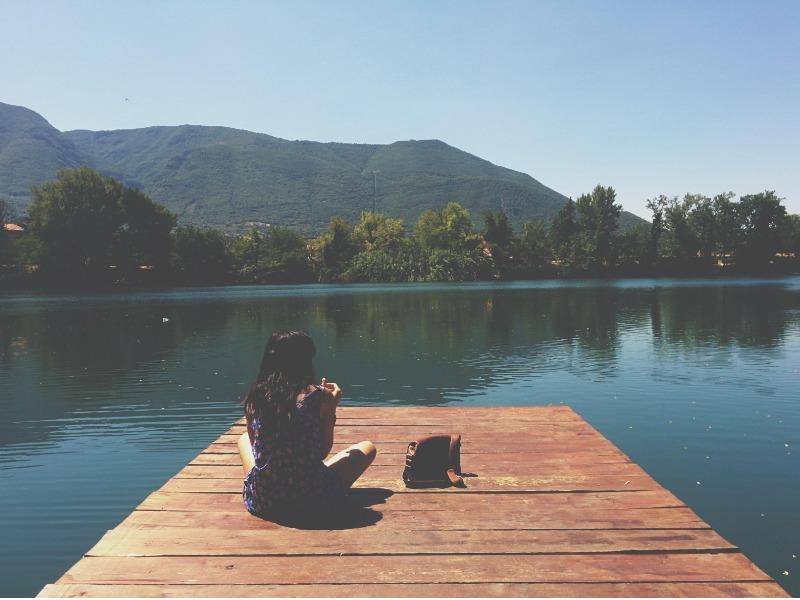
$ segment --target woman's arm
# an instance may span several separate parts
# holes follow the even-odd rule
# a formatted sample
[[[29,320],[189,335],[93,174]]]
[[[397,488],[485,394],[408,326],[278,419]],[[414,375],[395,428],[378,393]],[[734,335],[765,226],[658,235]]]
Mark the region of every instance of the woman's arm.
[[[340,387],[335,383],[328,383],[323,377],[322,384],[324,394],[322,402],[320,406],[320,412],[322,436],[322,460],[331,452],[334,439],[334,429],[336,418],[336,409],[342,393]]]

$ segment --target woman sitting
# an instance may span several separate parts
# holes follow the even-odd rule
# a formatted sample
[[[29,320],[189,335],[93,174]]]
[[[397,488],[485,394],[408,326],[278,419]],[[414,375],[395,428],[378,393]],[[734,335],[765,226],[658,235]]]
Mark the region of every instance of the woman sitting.
[[[274,333],[268,340],[257,378],[243,401],[248,430],[240,438],[238,443],[245,474],[243,493],[244,503],[251,514],[264,518],[315,516],[340,506],[347,490],[364,472],[376,457],[376,447],[369,441],[360,442],[326,460],[333,445],[335,414],[342,392],[338,385],[322,379],[320,385],[315,385],[312,364],[315,348],[312,340],[304,331]]]

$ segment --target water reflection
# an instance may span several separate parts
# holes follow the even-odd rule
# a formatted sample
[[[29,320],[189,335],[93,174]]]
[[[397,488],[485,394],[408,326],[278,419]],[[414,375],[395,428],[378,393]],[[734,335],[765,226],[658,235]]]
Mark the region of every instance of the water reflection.
[[[653,336],[656,341],[664,346],[678,346],[687,350],[711,346],[726,347],[755,347],[766,349],[779,347],[788,328],[798,323],[798,293],[787,293],[783,286],[772,285],[749,287],[683,288],[659,289],[654,299],[652,310]]]

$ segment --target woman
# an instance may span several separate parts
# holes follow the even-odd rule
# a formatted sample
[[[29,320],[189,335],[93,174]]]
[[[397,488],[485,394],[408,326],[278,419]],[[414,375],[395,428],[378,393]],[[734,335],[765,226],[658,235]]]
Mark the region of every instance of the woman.
[[[250,513],[263,518],[288,515],[318,514],[320,510],[338,506],[345,496],[345,492],[371,464],[376,454],[375,446],[369,441],[358,443],[326,460],[333,444],[335,413],[342,391],[336,383],[328,383],[324,377],[320,385],[314,385],[312,362],[316,350],[310,337],[301,330],[272,334],[267,343],[257,379],[250,389],[244,401],[247,430],[238,441],[245,474],[243,494],[245,505]]]

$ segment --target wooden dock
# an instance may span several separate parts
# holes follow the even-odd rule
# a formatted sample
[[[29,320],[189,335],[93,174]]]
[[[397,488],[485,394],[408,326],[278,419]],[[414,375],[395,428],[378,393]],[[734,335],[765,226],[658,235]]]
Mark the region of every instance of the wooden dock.
[[[339,410],[334,451],[368,438],[379,447],[378,458],[351,495],[363,508],[337,529],[294,529],[250,517],[242,503],[242,473],[235,440],[245,427],[239,421],[113,529],[55,583],[45,587],[39,596],[135,596],[416,596],[635,596],[749,596],[788,597],[781,587],[568,407],[494,408],[343,408]],[[463,434],[462,468],[478,475],[467,479],[468,489],[407,490],[400,478],[407,442],[424,434],[452,431]]]

